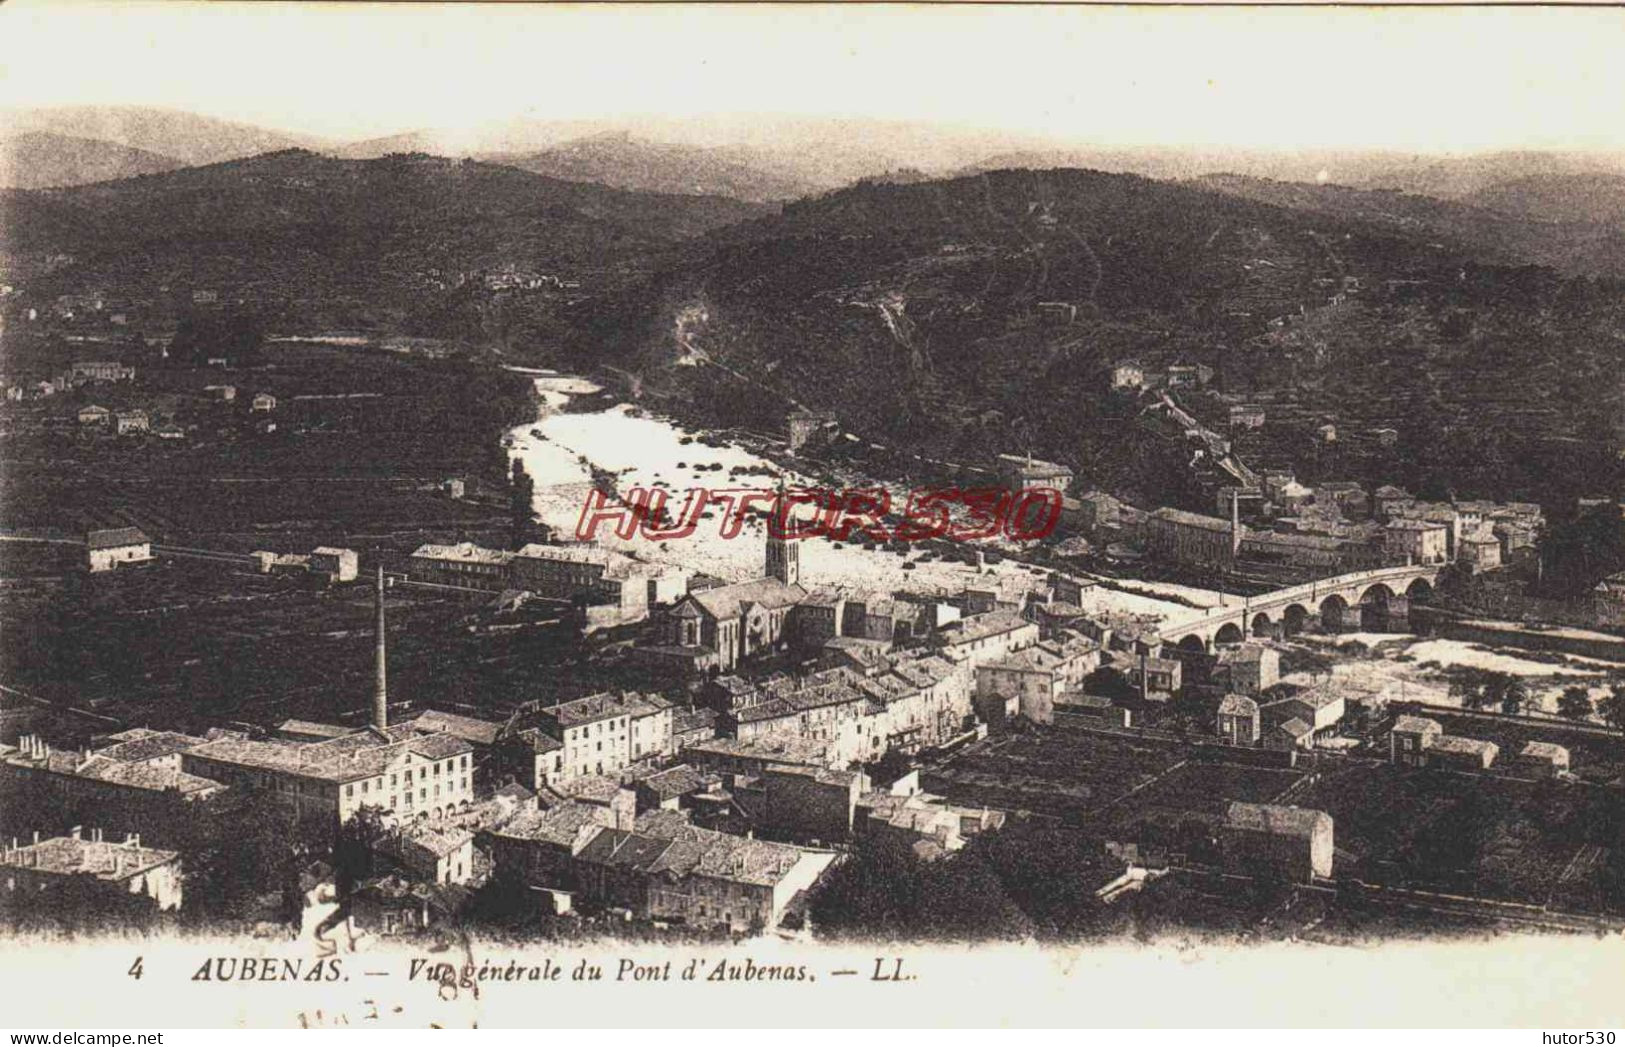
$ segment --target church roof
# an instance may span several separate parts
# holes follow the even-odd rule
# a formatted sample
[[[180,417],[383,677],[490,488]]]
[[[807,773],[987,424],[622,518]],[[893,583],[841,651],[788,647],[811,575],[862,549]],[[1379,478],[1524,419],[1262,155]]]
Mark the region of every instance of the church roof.
[[[754,604],[773,610],[796,605],[807,596],[806,590],[799,585],[788,585],[775,578],[761,578],[716,588],[693,594],[689,597],[709,615],[718,619],[739,617],[747,606]]]

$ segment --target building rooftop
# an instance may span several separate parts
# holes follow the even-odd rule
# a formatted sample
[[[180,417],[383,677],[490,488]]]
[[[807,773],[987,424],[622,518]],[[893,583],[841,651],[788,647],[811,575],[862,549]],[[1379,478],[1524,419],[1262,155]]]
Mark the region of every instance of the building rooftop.
[[[613,820],[614,815],[607,807],[571,800],[566,801],[544,810],[530,810],[522,812],[494,831],[494,835],[510,839],[536,841],[559,847],[571,848],[584,843]]]
[[[688,764],[679,764],[672,767],[643,777],[638,783],[639,787],[649,790],[662,799],[668,799],[689,794],[705,788],[707,781],[705,777],[699,770]]]
[[[4,865],[30,869],[45,874],[64,875],[88,874],[106,882],[120,882],[173,862],[178,858],[178,852],[141,847],[138,842],[117,843],[63,836],[16,848],[6,848],[3,853]]]
[[[1259,712],[1259,705],[1251,698],[1240,694],[1230,693],[1222,698],[1217,710],[1218,715],[1231,715],[1256,716]]]
[[[473,744],[487,746],[494,744],[502,729],[502,724],[453,713],[436,710],[426,710],[412,721],[413,726],[422,731],[442,732],[455,736]]]
[[[693,754],[703,759],[706,755],[762,761],[769,764],[800,764],[812,766],[826,765],[829,761],[828,746],[813,739],[776,737],[759,739],[714,738],[684,746],[684,755]]]
[[[1151,518],[1178,525],[1200,528],[1205,530],[1228,533],[1231,531],[1231,521],[1168,507],[1164,507],[1156,510],[1150,514]]]
[[[1391,729],[1395,732],[1429,735],[1439,735],[1443,733],[1442,727],[1437,721],[1427,718],[1407,714],[1397,717]]]
[[[127,738],[95,751],[95,755],[121,762],[139,763],[159,759],[186,751],[205,743],[206,739],[178,733],[147,731],[142,737]]]
[[[510,552],[485,548],[468,542],[449,545],[425,544],[416,549],[412,554],[413,558],[417,558],[500,565],[504,565],[510,562],[515,554]]]
[[[126,547],[131,545],[148,544],[151,539],[137,527],[122,527],[109,529],[93,530],[88,533],[86,542],[88,550],[96,550]]]
[[[1238,645],[1222,649],[1217,656],[1217,664],[1223,665],[1252,664],[1262,662],[1272,649],[1262,644],[1252,643],[1243,643]]]
[[[1523,748],[1520,753],[1522,757],[1546,760],[1555,760],[1567,762],[1570,755],[1568,749],[1560,745],[1553,743],[1538,741],[1529,741]]]
[[[806,592],[800,585],[788,585],[774,578],[763,578],[714,588],[691,594],[689,598],[711,616],[718,619],[739,618],[747,606],[756,605],[771,609],[778,609],[793,606],[806,597]]]
[[[648,695],[629,691],[618,694],[611,692],[602,692],[546,707],[541,711],[553,716],[561,730],[622,716],[633,717],[645,716],[670,707],[670,703],[657,695]]]
[[[1432,751],[1479,756],[1487,754],[1493,757],[1499,752],[1499,746],[1491,741],[1446,734],[1442,734],[1435,738],[1431,745]]]
[[[336,783],[352,782],[377,776],[409,753],[435,762],[473,751],[467,741],[445,733],[419,734],[410,723],[385,729],[365,728],[337,738],[316,742],[228,738],[211,742],[190,750],[193,756]]]
[[[1015,472],[1025,479],[1041,479],[1062,476],[1072,477],[1072,470],[1068,467],[1057,463],[1040,460],[1023,455],[1002,454],[997,457],[1001,467],[1006,470]]]
[[[1026,627],[1037,628],[1015,609],[997,609],[981,614],[973,615],[948,624],[940,631],[950,646],[972,642],[1008,633]]]
[[[1404,517],[1390,520],[1387,525],[1388,530],[1409,531],[1418,531],[1441,530],[1446,529],[1447,524],[1441,521],[1409,517]]]
[[[1236,801],[1230,803],[1226,813],[1227,828],[1299,837],[1307,839],[1320,832],[1332,830],[1333,821],[1330,815],[1321,811],[1292,806],[1248,803]]]
[[[279,724],[275,730],[283,733],[323,739],[337,738],[352,733],[356,728],[297,719],[288,719]]]

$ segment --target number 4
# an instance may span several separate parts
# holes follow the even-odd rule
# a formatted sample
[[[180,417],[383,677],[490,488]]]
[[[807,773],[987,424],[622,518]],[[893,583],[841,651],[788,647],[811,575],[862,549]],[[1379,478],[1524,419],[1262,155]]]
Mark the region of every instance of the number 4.
[[[143,957],[138,956],[127,972],[127,975],[137,980],[141,979],[143,972]]]

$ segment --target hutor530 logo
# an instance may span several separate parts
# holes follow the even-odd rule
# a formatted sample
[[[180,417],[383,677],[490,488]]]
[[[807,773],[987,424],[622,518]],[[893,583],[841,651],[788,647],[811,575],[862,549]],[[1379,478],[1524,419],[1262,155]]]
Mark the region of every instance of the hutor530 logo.
[[[1003,536],[1020,541],[1034,541],[1052,533],[1062,513],[1062,495],[1059,489],[1036,487],[1016,492],[1001,487],[916,489],[899,508],[884,487],[841,490],[813,488],[778,490],[763,488],[689,489],[680,503],[666,490],[632,488],[623,500],[613,501],[596,488],[589,493],[576,527],[576,538],[590,542],[606,527],[624,541],[639,537],[663,543],[693,537],[708,507],[722,508],[718,531],[725,540],[740,536],[747,516],[766,516],[770,536],[794,539],[821,537],[837,541],[858,540],[915,542],[932,539],[973,540]]]

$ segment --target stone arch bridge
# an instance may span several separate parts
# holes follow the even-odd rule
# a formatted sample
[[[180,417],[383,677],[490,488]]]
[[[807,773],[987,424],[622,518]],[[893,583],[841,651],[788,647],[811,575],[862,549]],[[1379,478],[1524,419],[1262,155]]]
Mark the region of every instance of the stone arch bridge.
[[[1214,646],[1241,642],[1252,635],[1277,637],[1296,634],[1315,624],[1329,630],[1360,629],[1374,616],[1383,624],[1406,622],[1411,600],[1426,601],[1432,594],[1444,565],[1412,565],[1373,569],[1320,580],[1251,597],[1229,597],[1223,606],[1209,609],[1199,616],[1166,626],[1156,634],[1164,644],[1194,651],[1211,651]]]

